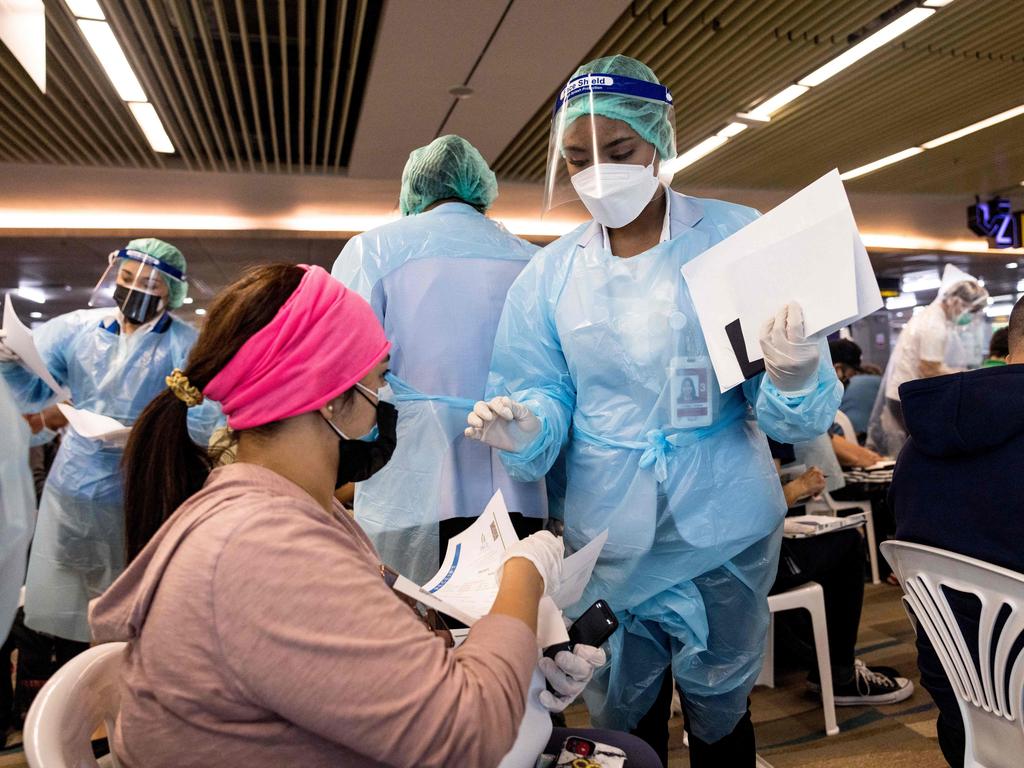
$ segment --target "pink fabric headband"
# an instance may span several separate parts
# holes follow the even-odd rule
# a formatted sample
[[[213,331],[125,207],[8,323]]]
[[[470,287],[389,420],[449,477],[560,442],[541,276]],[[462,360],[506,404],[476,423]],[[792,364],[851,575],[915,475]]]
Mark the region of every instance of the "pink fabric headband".
[[[354,385],[388,354],[390,345],[372,309],[364,299],[317,266],[299,265],[307,271],[296,289],[269,324],[248,339],[230,361],[205,387],[203,395],[220,403],[230,428],[241,431],[318,409]]]

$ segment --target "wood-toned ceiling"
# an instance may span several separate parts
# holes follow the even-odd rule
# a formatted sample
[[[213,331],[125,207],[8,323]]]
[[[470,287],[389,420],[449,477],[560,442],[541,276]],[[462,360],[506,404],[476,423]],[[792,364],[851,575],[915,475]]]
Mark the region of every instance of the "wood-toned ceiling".
[[[834,167],[847,170],[922,143],[1024,103],[1024,2],[1020,0],[957,0],[909,32],[783,108],[766,124],[750,129],[676,176],[676,186],[712,188],[798,188]],[[674,94],[679,151],[684,151],[724,127],[737,112],[744,112],[834,57],[883,22],[887,15],[914,6],[894,0],[636,0],[587,57],[624,53],[647,62]],[[853,189],[893,192],[985,193],[1014,188],[1024,179],[1024,116],[850,182]],[[533,181],[543,178],[552,95],[548,99],[494,164],[500,176]]]

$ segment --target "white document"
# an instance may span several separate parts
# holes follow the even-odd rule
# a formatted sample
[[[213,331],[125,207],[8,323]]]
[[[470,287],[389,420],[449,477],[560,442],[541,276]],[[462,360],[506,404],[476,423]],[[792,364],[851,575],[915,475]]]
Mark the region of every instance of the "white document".
[[[607,528],[582,548],[564,560],[561,585],[557,591],[552,597],[556,605],[561,609],[565,609],[580,600],[589,581],[598,558],[608,537]]]
[[[488,504],[483,513],[469,528],[450,540],[442,566],[435,576],[422,586],[422,591],[439,598],[477,620],[489,611],[498,592],[497,571],[506,549],[518,540],[499,489]]]
[[[393,589],[429,607],[446,614],[470,626],[490,611],[498,591],[497,572],[506,549],[518,540],[500,490],[494,495],[482,514],[470,528],[450,540],[443,563],[437,574],[421,587],[401,576],[395,582]],[[580,600],[607,537],[605,531],[563,562],[563,581],[556,595],[542,598],[539,614],[538,639],[542,647],[569,640],[560,610]]]
[[[44,381],[55,394],[54,399],[58,401],[70,399],[70,391],[59,385],[47,368],[40,355],[35,345],[31,331],[19,319],[13,307],[10,294],[6,294],[3,318],[3,329],[6,335],[5,340],[6,345],[20,357],[21,363]]]
[[[126,443],[131,428],[111,417],[86,410],[76,409],[64,403],[59,403],[57,407],[66,418],[73,429],[80,435],[88,439],[100,440],[122,445]]]
[[[832,171],[750,224],[681,267],[723,393],[750,377],[737,355],[745,356],[744,364],[762,360],[759,339],[761,326],[787,302],[796,301],[803,307],[806,334],[824,336],[882,307],[882,301],[867,252],[860,238],[838,171]],[[742,336],[742,346],[734,345],[726,328],[737,323]]]

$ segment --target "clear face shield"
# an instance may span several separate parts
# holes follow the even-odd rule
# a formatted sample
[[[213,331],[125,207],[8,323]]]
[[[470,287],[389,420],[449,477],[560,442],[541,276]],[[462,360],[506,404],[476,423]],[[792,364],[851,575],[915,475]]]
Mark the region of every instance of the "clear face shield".
[[[94,289],[89,302],[90,307],[117,307],[128,322],[140,325],[151,320],[167,307],[169,289],[172,281],[185,282],[185,276],[179,269],[141,251],[126,249],[121,249],[110,254],[107,268]]]
[[[663,162],[675,156],[675,121],[672,97],[667,88],[659,84],[617,75],[594,73],[572,79],[558,96],[552,118],[547,157],[543,207],[544,214],[565,205],[582,202],[594,218],[607,227],[618,228],[632,221],[652,199],[660,183],[658,173]]]

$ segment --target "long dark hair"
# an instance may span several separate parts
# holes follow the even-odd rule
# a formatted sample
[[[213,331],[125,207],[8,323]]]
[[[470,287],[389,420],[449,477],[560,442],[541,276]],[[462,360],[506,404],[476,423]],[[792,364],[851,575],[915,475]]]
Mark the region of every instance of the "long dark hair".
[[[165,521],[187,499],[202,487],[216,460],[207,447],[196,444],[189,435],[187,424],[188,407],[168,388],[149,403],[132,428],[123,459],[124,488],[125,540],[127,562],[133,560]],[[254,268],[218,295],[210,308],[205,325],[190,353],[183,372],[193,386],[201,390],[223,369],[250,337],[270,323],[280,308],[294,292],[305,273],[303,269],[293,264],[278,263]]]

